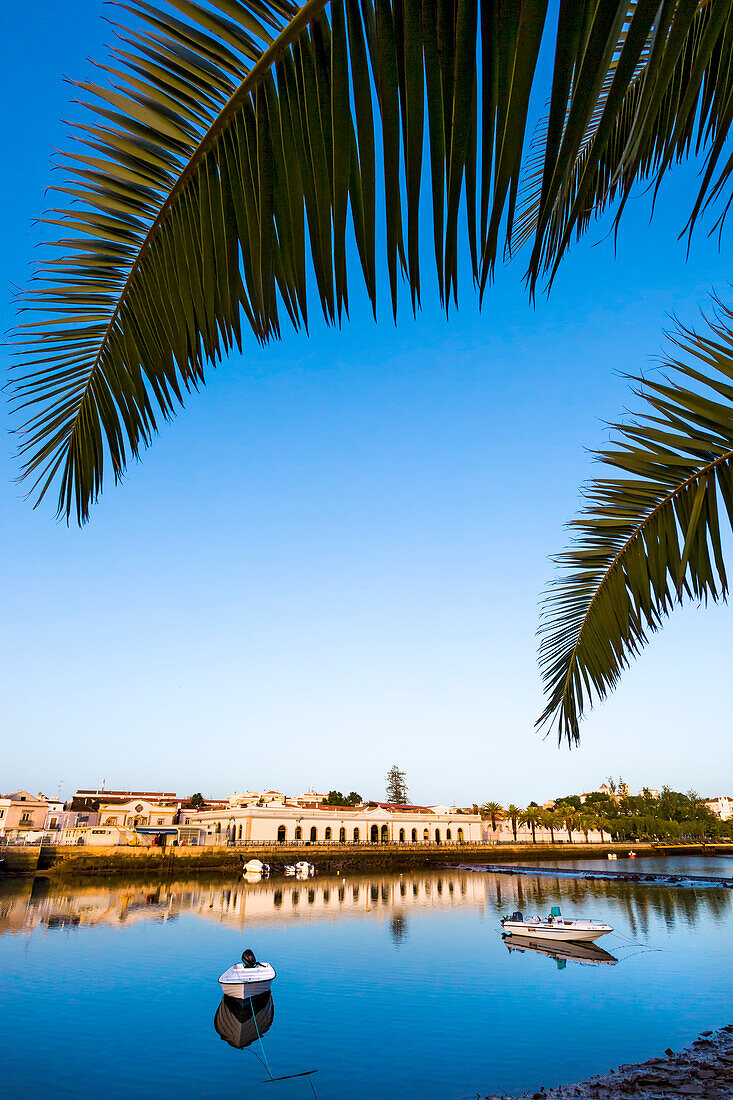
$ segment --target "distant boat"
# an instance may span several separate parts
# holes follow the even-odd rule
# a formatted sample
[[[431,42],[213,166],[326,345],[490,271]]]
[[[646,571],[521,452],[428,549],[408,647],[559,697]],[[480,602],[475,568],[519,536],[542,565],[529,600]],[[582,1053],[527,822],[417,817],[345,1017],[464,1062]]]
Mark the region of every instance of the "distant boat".
[[[263,862],[257,859],[251,859],[244,865],[243,872],[245,878],[249,881],[257,881],[263,877],[269,877],[270,871],[270,865]]]
[[[296,872],[296,865],[285,865],[284,872],[285,876],[295,876]]]
[[[637,856],[636,852],[632,850],[633,851],[629,851],[628,856],[628,858],[632,859],[636,859],[638,857]]]
[[[546,921],[538,917],[529,918],[525,921],[521,912],[514,912],[511,917],[504,917],[501,921],[504,932],[510,935],[540,941],[592,942],[604,935],[614,931],[610,925],[590,920],[567,920],[563,918],[559,906],[554,906]]]
[[[309,878],[314,876],[315,872],[314,865],[309,863],[306,861],[300,861],[295,864],[295,873],[298,878]]]
[[[618,959],[594,943],[576,943],[572,942],[558,943],[536,943],[526,939],[512,935],[506,935],[503,941],[508,950],[522,952],[531,951],[557,960],[559,970],[564,968],[566,962],[571,961],[588,964],[599,965],[616,965]]]
[[[252,951],[248,949],[243,952],[241,963],[237,963],[232,966],[220,976],[219,983],[225,995],[241,1000],[251,998],[269,991],[272,982],[277,975],[271,964],[257,961]]]
[[[608,853],[607,855],[607,859],[616,861],[618,857],[616,853]]]

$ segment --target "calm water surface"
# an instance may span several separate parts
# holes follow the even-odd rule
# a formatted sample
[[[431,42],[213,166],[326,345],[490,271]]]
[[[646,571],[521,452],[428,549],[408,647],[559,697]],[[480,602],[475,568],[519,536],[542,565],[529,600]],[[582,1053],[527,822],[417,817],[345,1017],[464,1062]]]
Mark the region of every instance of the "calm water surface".
[[[398,875],[321,876],[303,884],[279,878],[256,884],[231,881],[121,882],[117,879],[59,886],[43,879],[0,882],[0,1093],[5,1100],[54,1096],[55,1100],[98,1095],[108,1098],[268,1097],[366,1100],[407,1094],[416,1100],[448,1100],[570,1081],[689,1042],[699,1031],[733,1022],[733,890],[696,889],[446,871]],[[616,930],[600,942],[612,961],[559,960],[530,950],[509,951],[502,940],[497,919],[515,908],[546,914],[555,903],[567,914],[608,921]],[[261,1043],[248,1022],[220,1012],[220,1026],[232,1040],[255,1041],[241,1050],[219,1037],[213,1021],[221,1001],[217,977],[249,946],[276,966],[272,1005],[258,1013]],[[610,868],[733,875],[733,859],[620,860]],[[268,1068],[274,1077],[316,1069],[315,1075],[268,1084]]]

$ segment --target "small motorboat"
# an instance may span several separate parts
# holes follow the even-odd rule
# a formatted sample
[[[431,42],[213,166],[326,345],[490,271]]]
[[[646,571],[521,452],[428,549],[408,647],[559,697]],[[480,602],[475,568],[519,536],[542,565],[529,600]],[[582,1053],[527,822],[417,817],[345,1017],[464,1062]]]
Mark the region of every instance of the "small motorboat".
[[[269,877],[270,871],[270,865],[263,862],[257,859],[251,859],[244,865],[243,872],[243,877],[249,881],[258,881],[264,877]]]
[[[636,859],[637,858],[637,854],[634,850],[628,852],[628,858],[632,859]]]
[[[247,948],[242,955],[242,962],[234,964],[220,976],[219,983],[225,995],[241,1000],[250,998],[269,991],[272,982],[277,975],[271,964],[257,961],[253,952]]]
[[[284,872],[285,876],[291,877],[296,875],[296,865],[284,865]]]
[[[549,916],[544,920],[538,916],[524,920],[522,912],[515,912],[509,917],[505,917],[500,921],[505,934],[540,941],[592,942],[604,935],[614,931],[610,925],[590,920],[567,920],[562,917],[559,906],[554,906]]]
[[[608,853],[607,856],[607,860],[611,860],[615,861],[619,858],[618,857],[616,853]]]
[[[296,877],[303,879],[313,877],[315,873],[314,865],[309,863],[306,861],[300,861],[295,864],[295,871]]]

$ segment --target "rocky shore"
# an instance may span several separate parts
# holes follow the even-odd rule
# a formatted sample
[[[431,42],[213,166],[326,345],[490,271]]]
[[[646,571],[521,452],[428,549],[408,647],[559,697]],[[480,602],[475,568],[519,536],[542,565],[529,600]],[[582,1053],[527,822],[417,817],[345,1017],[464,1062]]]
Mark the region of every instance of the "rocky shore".
[[[662,1057],[655,1057],[637,1065],[623,1065],[607,1073],[582,1082],[547,1089],[543,1086],[510,1099],[504,1094],[489,1094],[484,1100],[666,1100],[670,1098],[702,1098],[706,1100],[722,1100],[733,1096],[733,1025],[729,1025],[716,1032],[705,1031],[688,1047],[678,1052],[668,1049]]]

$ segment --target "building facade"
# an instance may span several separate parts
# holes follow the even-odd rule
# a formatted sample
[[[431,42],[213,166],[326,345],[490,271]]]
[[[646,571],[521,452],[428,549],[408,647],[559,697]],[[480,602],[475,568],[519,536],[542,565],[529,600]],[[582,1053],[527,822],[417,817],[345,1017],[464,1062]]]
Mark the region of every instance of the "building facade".
[[[48,803],[42,795],[34,796],[26,791],[17,791],[0,798],[0,836],[9,837],[21,837],[26,834],[44,831],[48,809]]]
[[[99,827],[118,826],[133,830],[138,827],[153,827],[158,826],[164,828],[173,826],[178,813],[178,806],[156,801],[149,801],[141,798],[119,803],[100,802],[99,811]]]
[[[248,843],[419,844],[463,844],[481,842],[481,820],[479,815],[454,813],[435,813],[426,808],[402,807],[372,804],[353,808],[322,806],[309,808],[283,804],[279,805],[232,806],[226,811],[181,812],[180,827],[204,829],[206,844]]]
[[[722,821],[729,821],[733,816],[733,798],[730,796],[718,796],[718,797],[707,799],[705,804],[712,813]]]

